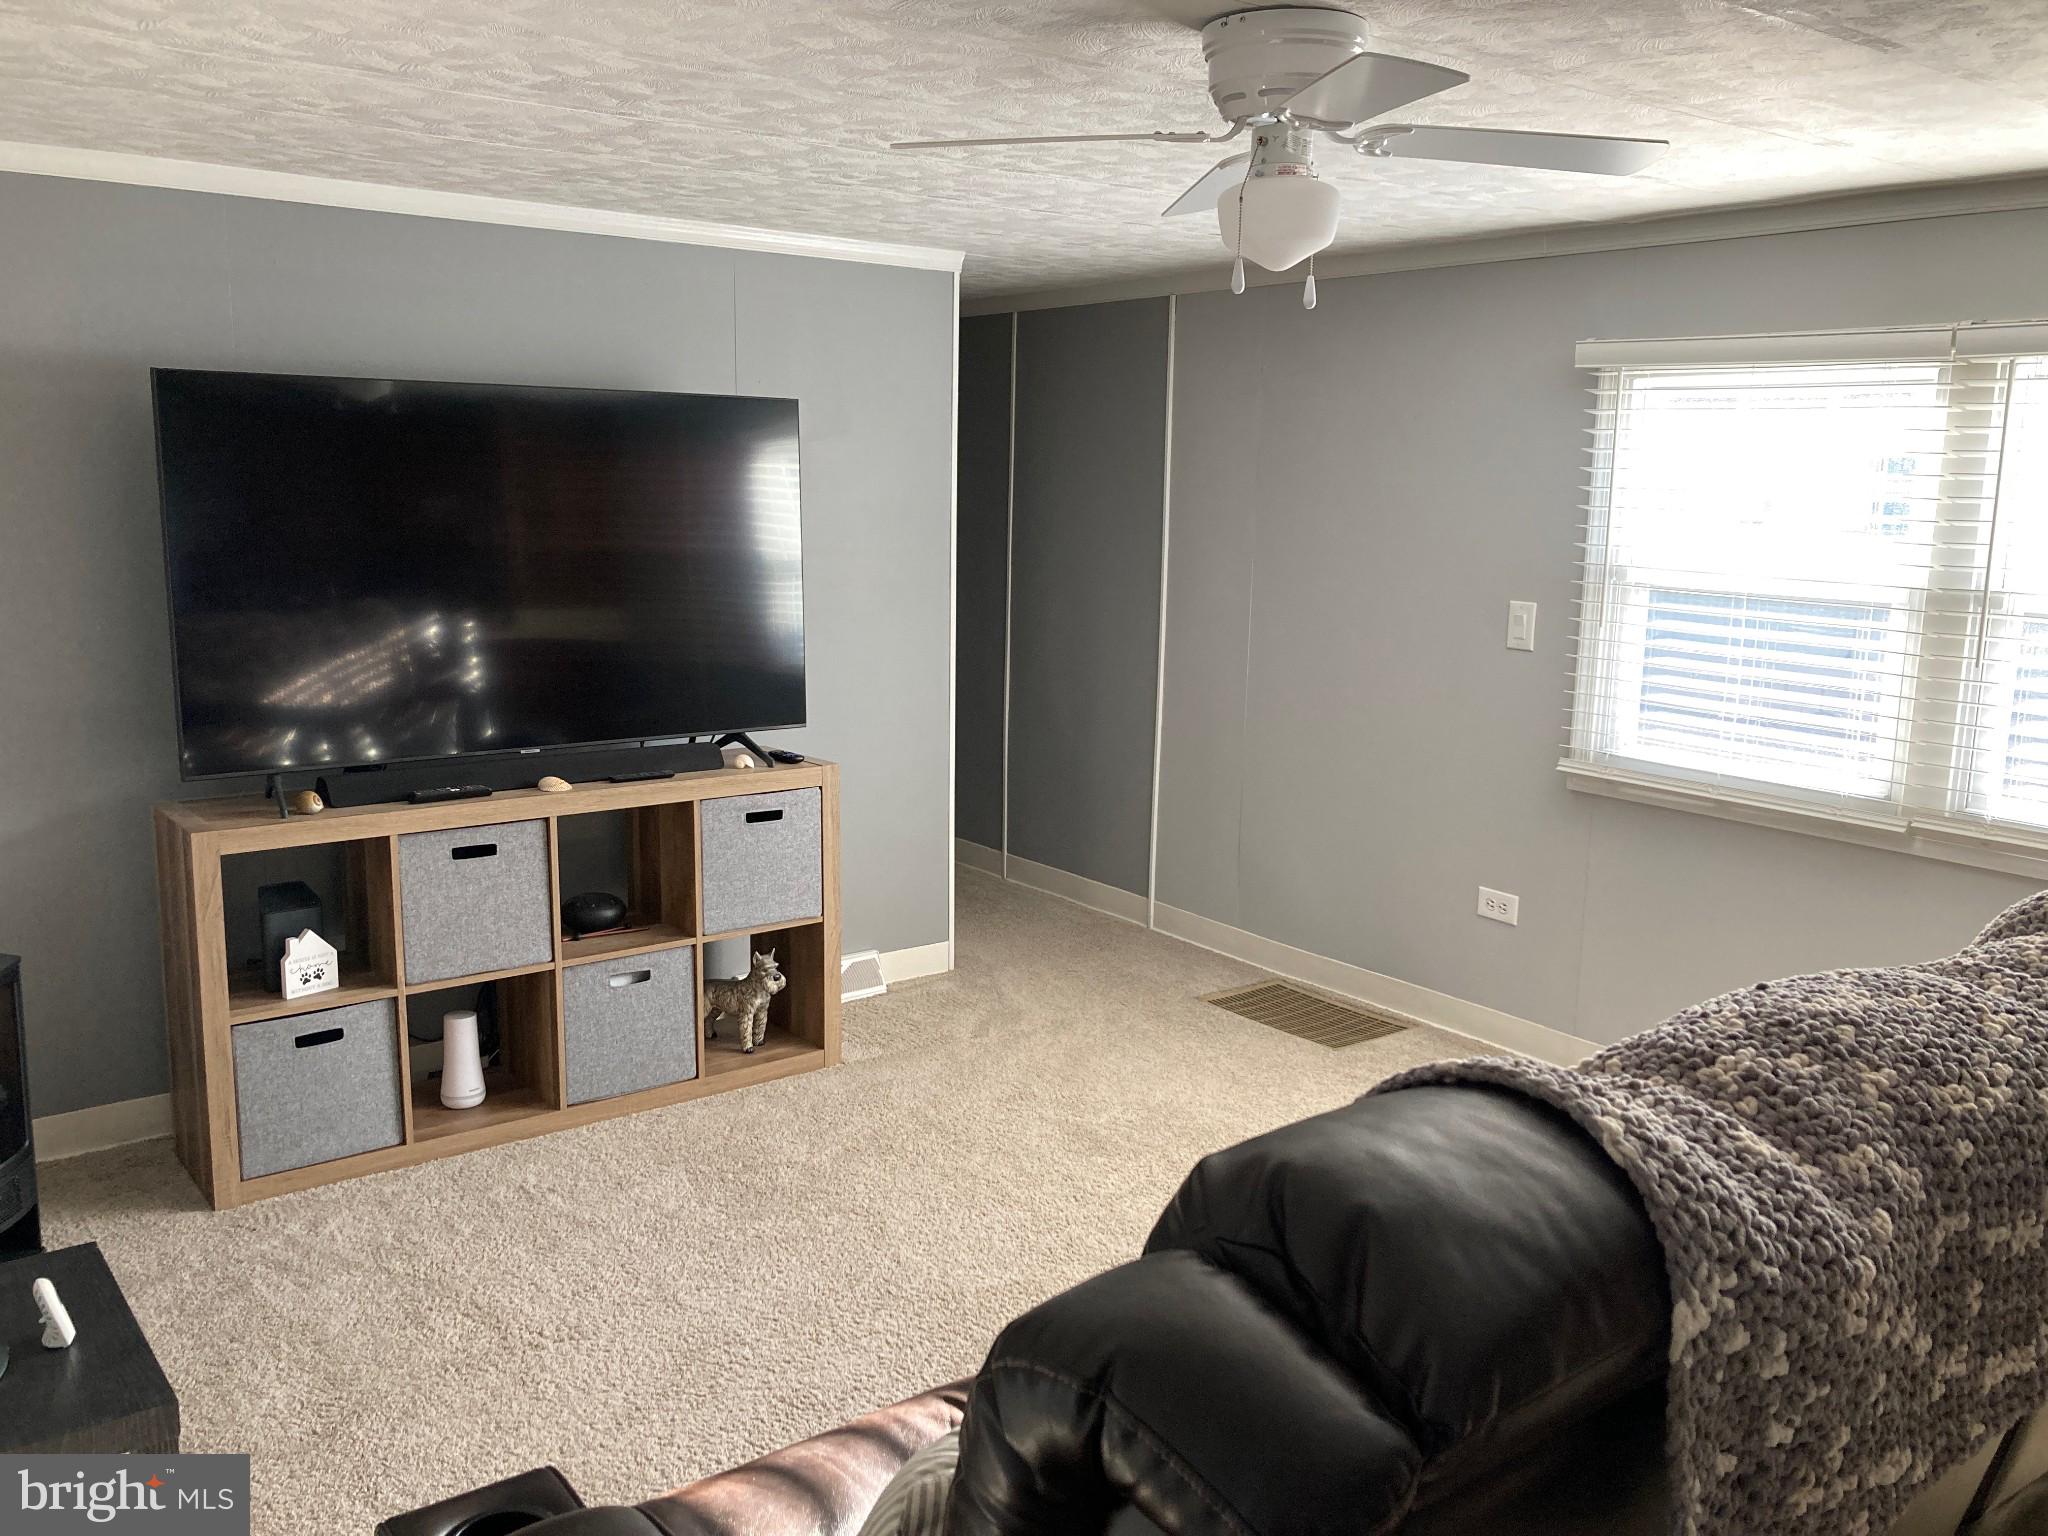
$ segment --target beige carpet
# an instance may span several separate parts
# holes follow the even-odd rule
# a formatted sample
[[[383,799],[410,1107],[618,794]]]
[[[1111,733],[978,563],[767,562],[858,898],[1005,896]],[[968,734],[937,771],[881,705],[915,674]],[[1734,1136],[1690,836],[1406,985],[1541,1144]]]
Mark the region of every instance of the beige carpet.
[[[1002,1322],[1049,1294],[1132,1255],[1187,1167],[1203,1152],[1352,1098],[1393,1069],[1464,1051],[1464,1042],[1420,1029],[1337,1051],[1292,1039],[1199,1002],[1198,995],[1258,977],[1250,967],[965,870],[959,885],[958,970],[846,1008],[842,1068],[216,1214],[205,1209],[163,1141],[85,1157],[44,1169],[49,1242],[100,1241],[183,1402],[186,1450],[252,1453],[256,1531],[326,1536],[538,1463],[557,1463],[591,1502],[629,1501],[819,1430],[880,1403],[973,1371]]]

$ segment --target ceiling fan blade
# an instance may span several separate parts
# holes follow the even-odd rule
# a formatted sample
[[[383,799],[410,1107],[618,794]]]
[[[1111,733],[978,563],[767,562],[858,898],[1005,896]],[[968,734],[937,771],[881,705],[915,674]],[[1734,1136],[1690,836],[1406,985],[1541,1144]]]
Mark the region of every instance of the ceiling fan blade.
[[[1667,141],[1446,126],[1376,124],[1359,137],[1365,151],[1398,157],[1522,167],[1607,175],[1628,175],[1644,168],[1669,148]]]
[[[1340,124],[1362,123],[1413,102],[1466,83],[1470,77],[1464,72],[1407,58],[1363,52],[1338,65],[1272,109],[1289,111],[1295,117]]]
[[[1146,141],[1173,143],[1195,143],[1212,142],[1217,136],[1202,132],[1152,132],[1146,133],[1102,134],[907,141],[892,143],[889,147],[895,150],[913,150],[1012,145],[1030,145],[1068,143]]]
[[[1193,184],[1162,212],[1162,217],[1166,217],[1214,210],[1219,199],[1228,187],[1243,179],[1243,168],[1250,157],[1248,152],[1224,159]]]

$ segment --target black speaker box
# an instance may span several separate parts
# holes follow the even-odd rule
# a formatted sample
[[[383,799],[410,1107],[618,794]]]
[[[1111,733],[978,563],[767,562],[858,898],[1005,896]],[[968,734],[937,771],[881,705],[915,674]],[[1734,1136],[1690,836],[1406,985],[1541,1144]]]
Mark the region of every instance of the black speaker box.
[[[281,990],[281,964],[288,940],[309,929],[334,942],[323,930],[324,912],[318,895],[302,880],[261,886],[256,894],[261,932],[260,952],[264,957],[266,986],[273,992]]]

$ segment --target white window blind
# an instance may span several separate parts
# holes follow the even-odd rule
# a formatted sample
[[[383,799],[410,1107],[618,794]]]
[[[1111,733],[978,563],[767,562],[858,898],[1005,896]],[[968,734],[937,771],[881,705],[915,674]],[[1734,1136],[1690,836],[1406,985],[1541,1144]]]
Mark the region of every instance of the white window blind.
[[[2048,326],[2005,325],[1936,331],[1585,344],[1579,362],[1596,370],[1584,572],[1578,611],[1568,770],[1883,827],[1995,836],[2009,829],[2034,846],[2048,833]]]

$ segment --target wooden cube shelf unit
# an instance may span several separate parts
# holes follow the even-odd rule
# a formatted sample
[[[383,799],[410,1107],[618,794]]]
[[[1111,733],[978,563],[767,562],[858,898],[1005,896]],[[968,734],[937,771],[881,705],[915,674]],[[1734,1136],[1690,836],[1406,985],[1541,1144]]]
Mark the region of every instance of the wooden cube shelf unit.
[[[272,803],[256,797],[162,803],[154,813],[176,1152],[216,1209],[834,1065],[839,1061],[840,976],[837,767],[815,760],[799,765],[684,774],[668,780],[578,786],[565,794],[523,790],[435,805],[375,805],[280,819]],[[387,1003],[395,1014],[396,1083],[403,1134],[398,1142],[244,1179],[233,1032],[244,1025],[307,1016],[309,1043],[321,1040],[314,1016],[352,1005]],[[400,840],[414,834],[498,828],[537,822],[545,828],[551,952],[546,958],[467,975],[409,982],[405,959],[406,909]],[[696,986],[694,1076],[575,1105],[569,1102],[563,979],[567,967],[671,950],[691,951]],[[332,861],[338,848],[346,886],[329,924],[346,934],[339,988],[289,1002],[268,988],[259,968],[231,965],[225,865],[239,856],[299,849]],[[817,814],[817,914],[764,916],[756,928],[707,935],[703,921],[706,878],[702,802],[750,795],[778,808],[798,798]],[[502,1048],[482,1106],[447,1110],[427,1083],[414,1084],[407,1009],[432,1014],[434,994],[494,981]],[[571,817],[622,812],[626,825],[628,922],[622,931],[571,939],[561,929],[560,823]],[[752,1054],[741,1053],[729,1022],[707,1041],[702,997],[707,944],[748,931],[757,949],[774,948],[789,985],[773,1002],[766,1041]],[[744,869],[712,872],[722,890],[744,889]],[[777,809],[719,818],[721,824],[780,820]],[[371,1102],[383,1097],[382,1081],[367,1085]]]

